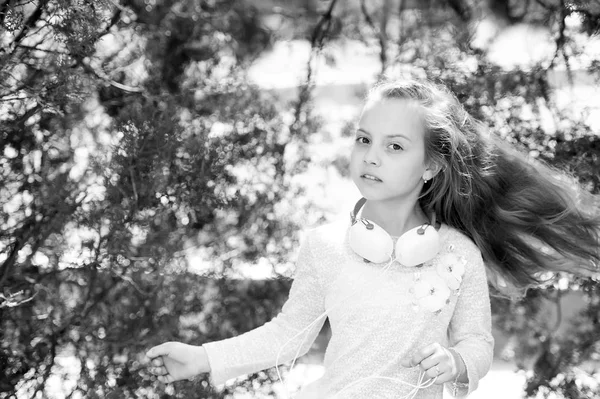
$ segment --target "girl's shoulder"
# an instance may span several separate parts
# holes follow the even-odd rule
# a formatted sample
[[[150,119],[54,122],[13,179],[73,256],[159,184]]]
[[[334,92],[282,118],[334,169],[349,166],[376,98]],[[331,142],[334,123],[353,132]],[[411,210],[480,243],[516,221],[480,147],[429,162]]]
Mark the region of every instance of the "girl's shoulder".
[[[442,224],[441,234],[444,245],[449,251],[458,253],[466,257],[473,258],[481,258],[481,251],[474,241],[461,230],[446,224]]]

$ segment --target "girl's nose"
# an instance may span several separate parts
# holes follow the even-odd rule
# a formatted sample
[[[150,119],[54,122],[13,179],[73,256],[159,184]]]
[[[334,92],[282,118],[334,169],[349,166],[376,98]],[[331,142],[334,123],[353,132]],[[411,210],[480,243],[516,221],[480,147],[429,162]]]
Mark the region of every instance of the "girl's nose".
[[[368,164],[372,165],[377,166],[380,164],[380,160],[375,148],[372,146],[365,152],[363,161]]]

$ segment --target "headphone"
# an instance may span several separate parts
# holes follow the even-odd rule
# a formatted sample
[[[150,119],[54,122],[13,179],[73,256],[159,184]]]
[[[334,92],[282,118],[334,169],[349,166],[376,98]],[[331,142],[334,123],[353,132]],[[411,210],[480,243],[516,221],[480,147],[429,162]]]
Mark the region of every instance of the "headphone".
[[[419,267],[436,256],[440,248],[440,240],[438,231],[441,225],[436,219],[435,213],[432,214],[431,221],[407,231],[399,237],[395,245],[391,236],[381,227],[366,218],[357,218],[358,213],[366,202],[366,198],[361,198],[356,204],[350,215],[351,219],[351,225],[349,233],[349,244],[353,251],[367,262],[380,263],[391,261],[397,261],[402,265],[408,267]]]

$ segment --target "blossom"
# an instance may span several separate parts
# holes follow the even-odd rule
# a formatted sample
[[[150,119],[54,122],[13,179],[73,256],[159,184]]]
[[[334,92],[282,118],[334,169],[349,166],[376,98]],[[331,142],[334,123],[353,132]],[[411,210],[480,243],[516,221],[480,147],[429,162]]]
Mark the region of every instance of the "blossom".
[[[445,282],[451,290],[458,290],[462,281],[465,270],[465,261],[451,252],[440,257],[436,267],[436,270],[438,274]]]
[[[451,292],[444,279],[437,275],[429,275],[418,280],[413,287],[413,291],[417,304],[422,308],[432,312],[438,312],[445,306],[449,299]]]

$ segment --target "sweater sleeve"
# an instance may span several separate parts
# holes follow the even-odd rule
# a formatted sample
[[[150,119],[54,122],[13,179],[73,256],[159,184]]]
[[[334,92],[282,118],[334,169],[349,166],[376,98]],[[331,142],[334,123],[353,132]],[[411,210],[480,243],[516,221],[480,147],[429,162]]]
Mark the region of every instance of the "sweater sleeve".
[[[475,245],[471,244],[467,250],[467,257],[468,261],[454,314],[450,322],[449,335],[450,344],[462,359],[466,367],[468,379],[468,384],[454,391],[451,381],[447,387],[459,398],[465,397],[477,388],[479,381],[490,369],[493,358],[494,339],[491,333],[492,326],[489,293],[485,269],[481,254]]]
[[[317,274],[315,260],[311,248],[309,232],[300,248],[296,265],[294,280],[291,287],[289,296],[278,315],[270,321],[261,326],[239,336],[219,341],[204,344],[211,370],[210,378],[214,385],[219,385],[230,379],[243,374],[249,374],[287,362],[303,355],[308,351],[319,332],[325,320],[323,290]]]

